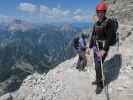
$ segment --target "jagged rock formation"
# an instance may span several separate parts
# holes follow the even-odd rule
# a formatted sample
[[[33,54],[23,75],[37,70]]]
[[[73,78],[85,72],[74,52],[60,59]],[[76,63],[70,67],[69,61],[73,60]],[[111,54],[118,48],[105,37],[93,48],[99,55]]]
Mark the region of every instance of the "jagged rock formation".
[[[120,23],[128,24],[129,25],[133,25],[133,20],[132,22],[133,18],[133,13],[132,15],[133,7],[133,0],[104,0],[110,2],[110,4],[109,15],[112,16],[110,15],[117,17],[119,19]]]

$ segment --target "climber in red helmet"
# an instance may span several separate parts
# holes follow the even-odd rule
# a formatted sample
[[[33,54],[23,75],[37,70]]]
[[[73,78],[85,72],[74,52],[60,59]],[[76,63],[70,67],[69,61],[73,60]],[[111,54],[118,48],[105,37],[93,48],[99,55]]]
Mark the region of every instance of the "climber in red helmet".
[[[107,24],[107,20],[105,19],[107,19],[106,15],[107,7],[106,3],[102,2],[98,3],[100,4],[97,4],[96,8],[96,12],[98,19],[98,20],[94,25],[92,34],[89,46],[90,49],[89,48],[88,53],[90,53],[90,50],[92,47],[93,49],[94,57],[95,67],[96,75],[96,79],[93,83],[92,81],[92,84],[96,84],[97,86],[96,90],[96,94],[99,94],[103,88],[104,86],[103,81],[104,83],[103,77],[103,73],[102,73],[103,71],[101,67],[102,66],[105,59],[109,50],[110,45],[109,44],[109,39],[110,35],[109,32],[111,31],[109,27],[110,27],[110,23],[108,22]]]
[[[105,16],[107,9],[107,5],[103,2],[99,3],[96,7],[96,12],[99,20],[103,20],[105,17]]]

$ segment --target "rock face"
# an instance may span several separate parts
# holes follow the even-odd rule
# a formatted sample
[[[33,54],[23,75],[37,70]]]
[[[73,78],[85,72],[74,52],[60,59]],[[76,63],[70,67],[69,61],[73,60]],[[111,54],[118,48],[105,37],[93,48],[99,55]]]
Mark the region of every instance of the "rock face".
[[[11,95],[12,94],[7,93],[7,94],[1,97],[0,100],[12,100],[13,99]]]
[[[109,15],[112,15],[118,18],[120,22],[121,23],[133,25],[133,20],[132,22],[133,18],[133,12],[132,14],[133,10],[133,0],[104,0],[106,1],[110,1],[111,2],[109,11]]]
[[[54,69],[50,70],[47,74],[43,74],[35,73],[34,74],[27,77],[23,82],[20,88],[20,89],[15,92],[7,94],[1,97],[0,100],[7,100],[9,99],[4,99],[2,98],[12,97],[9,100],[132,100],[133,96],[133,61],[132,63],[133,57],[133,45],[132,47],[133,39],[133,29],[132,22],[133,24],[132,18],[133,20],[132,12],[128,12],[130,13],[128,15],[132,15],[125,18],[125,14],[127,16],[127,11],[127,10],[132,11],[132,6],[131,8],[129,7],[133,4],[132,0],[126,0],[124,1],[120,0],[116,0],[115,5],[112,5],[117,8],[112,8],[110,9],[115,9],[113,13],[112,14],[116,13],[118,10],[117,16],[119,19],[120,23],[119,30],[118,30],[120,34],[120,47],[114,46],[116,47],[111,47],[107,58],[104,64],[104,68],[105,78],[106,79],[108,84],[106,86],[106,91],[103,90],[99,95],[96,95],[95,90],[97,88],[90,83],[94,80],[95,80],[95,73],[93,61],[92,57],[92,53],[88,60],[87,71],[83,72],[82,71],[80,72],[75,68],[78,57],[78,56],[75,57],[60,64]]]

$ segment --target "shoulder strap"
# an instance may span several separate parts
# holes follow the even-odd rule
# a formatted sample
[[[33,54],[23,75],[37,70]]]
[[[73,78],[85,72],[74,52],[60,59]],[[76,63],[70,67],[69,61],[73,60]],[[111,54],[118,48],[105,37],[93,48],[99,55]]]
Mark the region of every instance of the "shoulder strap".
[[[107,18],[101,23],[105,26],[108,24],[109,18]]]

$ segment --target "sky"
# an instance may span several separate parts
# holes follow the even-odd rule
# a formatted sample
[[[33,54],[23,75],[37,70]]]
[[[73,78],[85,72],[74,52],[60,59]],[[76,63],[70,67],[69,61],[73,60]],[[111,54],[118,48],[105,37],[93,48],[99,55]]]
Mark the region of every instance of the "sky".
[[[32,22],[40,22],[44,23],[53,22],[87,22],[91,21],[92,16],[95,15],[95,8],[96,4],[101,0],[0,0],[0,21],[9,21],[15,18],[24,20]]]

